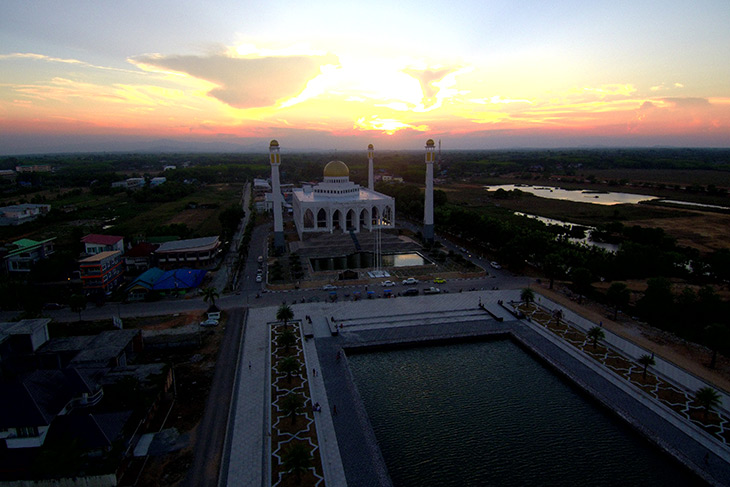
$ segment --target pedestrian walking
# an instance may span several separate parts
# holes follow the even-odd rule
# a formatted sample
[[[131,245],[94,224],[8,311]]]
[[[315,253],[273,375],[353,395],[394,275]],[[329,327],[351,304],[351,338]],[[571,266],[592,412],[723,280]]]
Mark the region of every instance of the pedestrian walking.
[[[316,377],[317,375],[316,368],[311,369],[313,370],[313,376]]]

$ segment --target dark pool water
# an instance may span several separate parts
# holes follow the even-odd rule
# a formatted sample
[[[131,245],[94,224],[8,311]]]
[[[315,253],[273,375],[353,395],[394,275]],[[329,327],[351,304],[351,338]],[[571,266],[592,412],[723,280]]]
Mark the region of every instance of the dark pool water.
[[[683,486],[703,484],[667,455],[658,450],[621,420],[589,398],[511,341],[506,340],[367,353],[351,356],[349,362],[395,487],[450,486],[559,486],[578,485],[601,486]]]

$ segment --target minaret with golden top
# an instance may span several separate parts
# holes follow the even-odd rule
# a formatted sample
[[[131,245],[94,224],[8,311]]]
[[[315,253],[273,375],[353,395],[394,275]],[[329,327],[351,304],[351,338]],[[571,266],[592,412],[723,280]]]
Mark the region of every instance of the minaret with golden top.
[[[434,239],[434,224],[433,191],[433,168],[435,160],[435,143],[431,138],[426,142],[425,151],[426,175],[426,183],[424,207],[424,214],[423,237],[425,242],[429,243],[433,243]]]
[[[270,155],[272,190],[272,197],[274,220],[274,246],[277,251],[283,251],[285,246],[285,242],[283,230],[282,197],[280,185],[279,170],[280,162],[279,144],[277,140],[272,140],[269,147]]]
[[[374,152],[374,148],[373,144],[369,144],[367,149],[368,153],[368,187],[370,190],[374,190],[374,171],[373,166]]]

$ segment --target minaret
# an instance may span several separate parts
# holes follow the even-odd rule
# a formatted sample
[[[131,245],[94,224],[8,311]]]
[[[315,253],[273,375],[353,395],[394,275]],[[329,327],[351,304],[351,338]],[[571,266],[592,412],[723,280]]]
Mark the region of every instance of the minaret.
[[[433,243],[434,239],[434,223],[433,200],[433,170],[435,151],[435,145],[433,140],[429,139],[426,143],[425,150],[426,176],[426,183],[424,209],[424,216],[423,237],[426,243]]]
[[[368,187],[370,190],[374,190],[374,173],[373,164],[374,152],[374,148],[373,144],[369,144],[368,147]]]
[[[285,242],[283,230],[282,197],[280,186],[279,169],[280,163],[279,144],[277,140],[272,140],[269,147],[270,155],[272,190],[272,198],[274,218],[274,245],[277,252],[283,251],[285,246]]]

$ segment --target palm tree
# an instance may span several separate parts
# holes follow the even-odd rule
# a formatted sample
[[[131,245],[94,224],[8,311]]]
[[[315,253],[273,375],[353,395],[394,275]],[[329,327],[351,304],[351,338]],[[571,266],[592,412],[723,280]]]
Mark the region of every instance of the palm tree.
[[[714,408],[720,405],[721,399],[719,393],[711,387],[706,386],[699,389],[695,394],[695,402],[704,408],[704,422],[707,422],[709,411]]]
[[[291,445],[282,455],[282,465],[284,470],[288,473],[294,473],[296,485],[301,485],[301,475],[309,469],[312,465],[312,456],[309,448],[305,443],[298,442]]]
[[[302,410],[304,403],[301,395],[294,393],[288,393],[281,401],[281,406],[283,411],[286,415],[291,417],[291,423],[295,425],[297,414]]]
[[[564,316],[564,313],[562,309],[557,309],[553,312],[553,316],[555,317],[558,327],[561,323],[561,321]]]
[[[597,346],[599,341],[605,338],[605,334],[602,328],[598,326],[594,326],[587,332],[587,336],[592,340],[594,350]]]
[[[521,301],[528,305],[532,302],[534,302],[535,296],[534,292],[530,287],[522,289],[520,296],[521,300]]]
[[[277,369],[281,373],[287,373],[287,382],[291,382],[292,374],[299,372],[301,364],[296,357],[292,356],[288,356],[283,358],[279,361]]]
[[[202,291],[204,302],[209,303],[210,301],[211,307],[215,306],[215,300],[219,297],[219,293],[215,287],[205,287]]]
[[[293,319],[294,315],[292,310],[290,306],[283,303],[278,309],[276,315],[276,319],[284,322],[284,326],[287,326],[289,320]]]
[[[289,353],[290,347],[296,343],[296,336],[294,332],[289,328],[285,328],[278,336],[277,341],[278,345],[285,347],[286,352]]]
[[[643,378],[645,381],[648,366],[653,366],[655,365],[655,361],[652,355],[647,354],[643,354],[645,355],[640,356],[637,362],[643,366]]]

